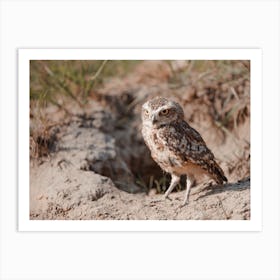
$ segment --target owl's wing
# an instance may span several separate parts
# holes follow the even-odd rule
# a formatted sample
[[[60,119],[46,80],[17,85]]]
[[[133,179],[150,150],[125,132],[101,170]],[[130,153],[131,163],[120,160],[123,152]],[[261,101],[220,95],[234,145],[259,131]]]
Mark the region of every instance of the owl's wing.
[[[227,180],[222,170],[216,162],[213,154],[206,144],[199,133],[193,128],[188,125],[185,121],[177,123],[165,130],[161,130],[161,136],[164,141],[166,145],[175,155],[179,157],[185,162],[192,163],[198,165],[205,170],[215,177],[215,180],[220,183]]]
[[[171,129],[171,133],[167,133],[163,131],[161,135],[169,148],[179,156],[182,160],[189,161],[196,164],[197,159],[203,160],[209,160],[214,159],[214,156],[199,133],[193,128],[188,125],[184,120],[175,124]],[[170,127],[169,130],[170,132]]]

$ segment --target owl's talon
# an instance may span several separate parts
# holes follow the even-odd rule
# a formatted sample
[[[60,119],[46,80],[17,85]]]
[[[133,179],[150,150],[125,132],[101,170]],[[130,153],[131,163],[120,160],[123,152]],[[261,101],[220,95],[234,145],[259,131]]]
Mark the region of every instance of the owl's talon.
[[[184,202],[181,204],[181,208],[188,205],[190,203],[188,202]]]
[[[164,196],[164,200],[168,199],[168,200],[172,201],[172,200],[169,196],[165,194]]]

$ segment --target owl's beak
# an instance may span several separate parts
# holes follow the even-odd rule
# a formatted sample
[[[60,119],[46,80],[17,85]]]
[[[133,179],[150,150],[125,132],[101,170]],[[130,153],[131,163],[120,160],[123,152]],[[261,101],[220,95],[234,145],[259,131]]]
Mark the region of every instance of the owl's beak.
[[[151,120],[153,125],[154,124],[159,120],[157,120],[157,116],[156,115],[152,115]]]

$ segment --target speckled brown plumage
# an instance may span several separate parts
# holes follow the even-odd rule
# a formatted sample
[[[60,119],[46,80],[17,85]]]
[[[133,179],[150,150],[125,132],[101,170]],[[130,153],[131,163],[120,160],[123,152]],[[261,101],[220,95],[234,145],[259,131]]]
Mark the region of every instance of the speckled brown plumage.
[[[145,142],[150,149],[152,158],[157,162],[162,169],[172,175],[172,180],[169,188],[166,193],[166,197],[178,183],[181,175],[187,175],[187,190],[184,204],[188,202],[188,198],[190,189],[195,177],[202,175],[207,175],[215,180],[219,185],[228,180],[223,171],[217,163],[211,150],[207,147],[205,142],[197,131],[190,126],[184,119],[184,115],[182,107],[177,103],[162,97],[158,97],[143,104],[142,111],[142,132]]]

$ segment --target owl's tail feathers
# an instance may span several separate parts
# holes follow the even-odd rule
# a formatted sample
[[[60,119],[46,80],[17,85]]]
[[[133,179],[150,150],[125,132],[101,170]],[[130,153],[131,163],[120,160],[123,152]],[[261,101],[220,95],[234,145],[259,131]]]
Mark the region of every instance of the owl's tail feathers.
[[[220,166],[214,161],[213,161],[211,165],[211,171],[213,178],[216,182],[218,184],[223,184],[223,182],[228,182],[228,180],[224,174],[224,173]]]

